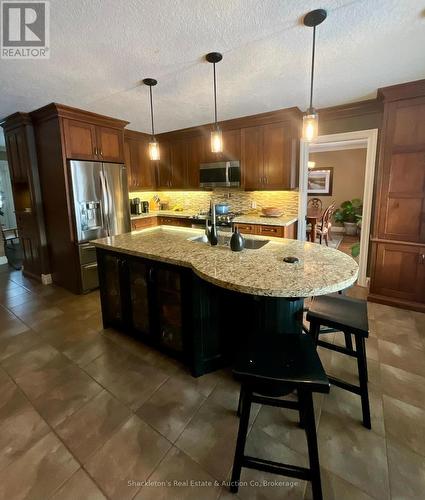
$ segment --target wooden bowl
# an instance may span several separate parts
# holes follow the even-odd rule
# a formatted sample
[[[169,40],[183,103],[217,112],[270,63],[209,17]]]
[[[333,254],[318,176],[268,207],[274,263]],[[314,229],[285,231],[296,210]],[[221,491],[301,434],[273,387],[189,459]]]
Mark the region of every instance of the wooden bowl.
[[[274,207],[264,207],[262,210],[263,215],[268,216],[276,216],[281,215],[283,211],[281,209]]]

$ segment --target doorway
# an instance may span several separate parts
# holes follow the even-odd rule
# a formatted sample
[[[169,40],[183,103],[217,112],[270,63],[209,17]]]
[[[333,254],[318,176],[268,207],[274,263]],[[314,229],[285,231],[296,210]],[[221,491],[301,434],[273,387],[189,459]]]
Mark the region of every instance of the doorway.
[[[3,131],[0,128],[0,228],[5,229],[16,228],[16,222],[13,197],[10,175],[8,165]],[[0,264],[6,264],[7,260],[3,243],[3,239],[1,237],[0,244]]]
[[[369,243],[371,224],[372,203],[374,178],[377,146],[378,128],[369,130],[357,131],[323,136],[319,136],[313,143],[301,142],[300,155],[300,184],[298,238],[300,240],[306,240],[306,225],[307,205],[309,194],[309,161],[310,157],[319,153],[355,150],[364,150],[365,154],[364,183],[362,197],[361,229],[359,237],[360,248],[358,257],[359,271],[358,284],[363,287],[369,286],[367,274]],[[329,191],[329,179],[331,174],[323,172],[323,180],[318,175],[318,188],[317,193],[323,194]],[[356,241],[350,242],[347,236],[345,246],[352,247]],[[323,184],[323,192],[320,193],[320,184]],[[310,163],[310,169],[316,167]],[[329,200],[333,199],[327,194]],[[347,177],[347,185],[349,181]],[[310,180],[310,188],[312,187]]]

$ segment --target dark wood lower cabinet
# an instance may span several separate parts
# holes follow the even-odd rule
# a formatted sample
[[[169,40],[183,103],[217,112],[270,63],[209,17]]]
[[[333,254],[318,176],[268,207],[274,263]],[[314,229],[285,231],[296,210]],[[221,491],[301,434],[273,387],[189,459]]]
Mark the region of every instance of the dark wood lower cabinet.
[[[240,346],[244,345],[251,335],[267,335],[300,333],[303,307],[303,299],[290,299],[252,296],[231,291],[212,285],[199,278],[189,269],[97,248],[97,257],[103,320],[105,328],[114,327],[134,336],[144,342],[181,360],[188,365],[193,375],[198,376],[229,364]]]
[[[368,299],[373,301],[380,302],[392,305],[401,305],[404,307],[425,311],[425,248],[418,245],[411,245],[401,242],[397,243],[380,241],[372,243],[372,263],[373,269],[370,292]]]

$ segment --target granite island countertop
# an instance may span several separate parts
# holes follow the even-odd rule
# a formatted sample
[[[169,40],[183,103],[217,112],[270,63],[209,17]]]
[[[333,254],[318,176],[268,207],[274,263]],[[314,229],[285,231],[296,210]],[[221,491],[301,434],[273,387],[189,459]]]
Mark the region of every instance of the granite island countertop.
[[[208,244],[190,240],[203,234],[203,230],[164,226],[161,226],[92,241],[95,247],[190,268],[199,277],[215,285],[234,291],[256,295],[278,297],[304,297],[327,294],[347,288],[356,281],[358,274],[358,265],[350,256],[337,250],[312,243],[280,238],[266,238],[270,241],[260,249],[254,250],[245,249],[241,252],[232,252],[228,246],[220,245],[213,247]],[[286,263],[283,259],[288,256],[296,256],[300,261],[294,264]],[[265,239],[264,237],[250,236],[249,239]]]

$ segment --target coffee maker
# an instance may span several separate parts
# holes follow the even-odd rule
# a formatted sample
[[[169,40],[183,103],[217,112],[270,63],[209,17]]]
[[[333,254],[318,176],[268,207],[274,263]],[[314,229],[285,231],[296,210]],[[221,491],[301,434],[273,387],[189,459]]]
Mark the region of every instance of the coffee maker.
[[[142,213],[149,213],[149,202],[147,201],[142,201],[141,204]]]
[[[142,213],[142,204],[140,200],[140,198],[134,198],[130,200],[130,211],[132,215],[141,215]]]

